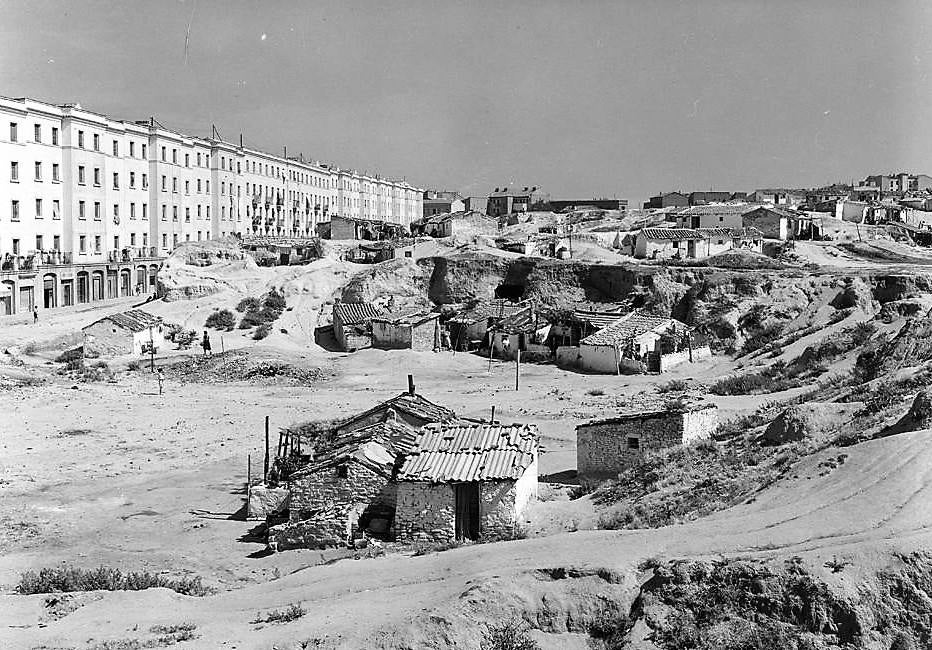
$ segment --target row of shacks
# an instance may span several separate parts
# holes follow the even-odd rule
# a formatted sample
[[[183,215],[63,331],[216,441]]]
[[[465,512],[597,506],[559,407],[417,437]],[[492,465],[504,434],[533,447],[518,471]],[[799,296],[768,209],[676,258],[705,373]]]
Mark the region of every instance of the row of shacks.
[[[530,502],[536,498],[539,437],[536,424],[506,424],[459,419],[453,411],[416,393],[409,377],[409,390],[358,414],[339,421],[299,425],[282,431],[278,455],[269,477],[282,498],[270,509],[288,513],[285,521],[269,527],[268,545],[274,550],[341,546],[362,538],[415,542],[447,542],[455,540],[501,539],[514,536]],[[251,516],[267,514],[250,503]]]
[[[649,314],[624,304],[583,302],[574,304],[571,309],[545,311],[537,309],[533,301],[510,302],[504,298],[472,302],[447,315],[421,308],[385,313],[368,303],[336,303],[333,309],[333,332],[338,345],[342,350],[353,351],[368,347],[427,351],[448,348],[465,351],[479,350],[502,359],[513,359],[519,355],[527,361],[552,362],[584,372],[613,374],[647,372],[663,372],[681,363],[702,361],[712,356],[707,339],[688,325],[676,319]]]

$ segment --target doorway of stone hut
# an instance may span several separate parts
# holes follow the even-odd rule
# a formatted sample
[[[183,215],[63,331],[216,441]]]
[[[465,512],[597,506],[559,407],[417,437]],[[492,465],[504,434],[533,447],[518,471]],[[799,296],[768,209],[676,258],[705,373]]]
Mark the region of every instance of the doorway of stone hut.
[[[477,540],[479,536],[480,505],[479,500],[479,482],[467,482],[454,484],[455,496],[455,531],[457,540]]]

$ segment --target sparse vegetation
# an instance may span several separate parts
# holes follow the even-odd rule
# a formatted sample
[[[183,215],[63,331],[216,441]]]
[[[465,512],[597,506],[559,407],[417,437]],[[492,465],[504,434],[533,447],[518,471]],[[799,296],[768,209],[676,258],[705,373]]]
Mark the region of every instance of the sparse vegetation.
[[[205,327],[213,328],[213,329],[229,331],[233,329],[236,323],[234,314],[229,309],[221,309],[210,314],[205,322]]]
[[[280,623],[282,624],[291,622],[306,615],[307,610],[298,603],[292,603],[287,608],[280,610],[271,610],[263,617],[258,611],[255,619],[251,622],[255,624],[268,623]]]
[[[261,340],[267,337],[271,331],[271,324],[265,323],[256,328],[253,334],[253,340]]]
[[[452,540],[454,541],[442,542],[416,542],[413,546],[414,550],[412,554],[414,557],[426,555],[430,553],[442,552],[448,550],[461,547],[465,543],[461,540]]]
[[[63,352],[55,358],[55,361],[61,363],[69,363],[78,360],[82,360],[84,357],[84,351],[83,346],[78,346],[78,347],[67,350]]]
[[[517,618],[497,624],[487,625],[480,646],[481,650],[540,650],[540,646],[532,638],[527,624]]]
[[[261,302],[255,298],[245,298],[237,306],[238,311],[242,306],[245,312],[239,323],[239,329],[268,326],[268,330],[259,337],[253,336],[258,340],[266,337],[272,325],[286,309],[286,302],[284,297],[277,289],[272,288],[264,297]]]
[[[262,305],[261,301],[255,297],[247,297],[242,299],[241,299],[235,308],[237,312],[243,313],[259,311]]]
[[[36,594],[100,590],[113,591],[134,591],[157,587],[164,587],[185,595],[202,596],[210,592],[202,583],[200,577],[174,579],[162,575],[145,572],[123,573],[121,570],[102,566],[96,569],[84,569],[75,567],[63,566],[64,567],[44,568],[38,571],[27,571],[21,575],[16,591],[21,594]]]
[[[597,389],[599,388],[595,389],[589,389],[587,392],[588,395],[593,396],[604,396],[606,392],[602,389]]]
[[[689,386],[688,382],[683,379],[673,379],[664,383],[657,385],[656,389],[659,393],[682,392],[687,390]]]
[[[123,638],[125,639],[108,640],[90,646],[90,650],[136,650],[167,647],[178,643],[195,639],[197,636],[194,632],[197,626],[191,622],[171,626],[157,625],[150,628],[148,632],[158,636],[144,640]]]

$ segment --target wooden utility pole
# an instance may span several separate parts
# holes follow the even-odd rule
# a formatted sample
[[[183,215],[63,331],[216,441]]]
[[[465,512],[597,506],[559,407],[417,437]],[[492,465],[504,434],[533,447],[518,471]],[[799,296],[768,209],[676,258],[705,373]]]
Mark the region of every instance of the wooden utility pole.
[[[265,444],[264,467],[263,482],[266,482],[268,478],[269,468],[269,424],[270,420],[267,414],[265,417]]]
[[[154,372],[154,341],[151,324],[149,328],[150,338],[150,372]]]
[[[489,343],[489,360],[488,373],[491,373],[492,366],[493,350],[494,346],[493,345],[494,336],[490,336]]]
[[[251,494],[251,455],[247,455],[247,484],[246,488],[247,500],[247,518],[248,516],[248,504],[250,500]]]
[[[495,406],[494,403],[491,407],[491,416],[490,423],[494,425],[495,419]]]
[[[516,351],[515,381],[515,391],[519,390],[520,363],[520,358],[521,354],[520,345]]]

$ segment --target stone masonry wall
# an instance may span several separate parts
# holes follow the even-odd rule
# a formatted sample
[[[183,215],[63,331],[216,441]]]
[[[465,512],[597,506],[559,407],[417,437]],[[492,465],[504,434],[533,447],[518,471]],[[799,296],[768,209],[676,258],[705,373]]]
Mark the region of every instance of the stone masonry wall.
[[[661,355],[661,366],[660,371],[665,372],[678,365],[689,362],[690,358],[690,350],[683,350],[683,351]],[[693,363],[697,363],[711,358],[712,354],[708,345],[694,348],[691,354]]]
[[[437,321],[432,319],[414,327],[411,336],[411,349],[418,351],[433,351],[435,343],[435,330],[437,326]]]
[[[400,483],[398,487],[394,529],[396,540],[407,542],[421,541],[434,542],[452,542],[455,538],[455,494],[451,484],[432,484],[424,482],[405,481]]]
[[[485,481],[480,483],[480,535],[481,539],[509,538],[513,536],[516,524],[515,508],[516,500],[516,480],[501,480],[499,481]]]
[[[337,467],[328,467],[309,475],[299,475],[291,481],[290,519],[292,522],[307,518],[306,514],[312,511],[318,511],[326,507],[343,508],[347,511],[357,504],[369,504],[377,500],[381,502],[394,500],[394,490],[384,491],[390,483],[389,479],[356,462],[351,461],[346,464],[347,476],[342,478],[337,475]],[[385,505],[394,506],[392,501]]]
[[[719,420],[717,408],[708,408],[700,410],[688,412],[683,414],[683,444],[687,444],[692,441],[711,437],[717,429]]]

